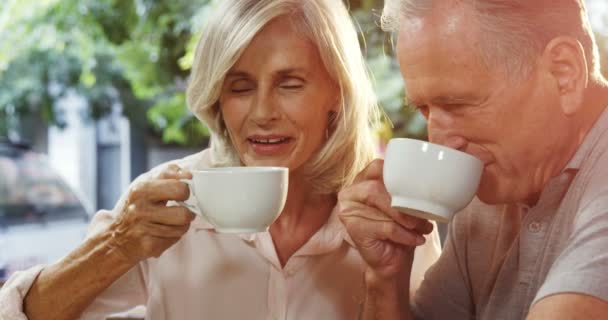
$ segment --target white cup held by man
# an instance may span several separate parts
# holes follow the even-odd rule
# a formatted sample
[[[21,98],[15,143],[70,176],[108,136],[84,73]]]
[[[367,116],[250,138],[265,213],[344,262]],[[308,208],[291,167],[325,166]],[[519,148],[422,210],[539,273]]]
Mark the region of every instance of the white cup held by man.
[[[447,223],[455,213],[461,210],[468,205],[475,195],[478,187],[483,169],[483,163],[478,159],[461,151],[423,141],[411,139],[398,138],[389,140],[385,155],[383,175],[384,183],[391,196],[391,206],[407,214],[414,216],[439,222]]]
[[[288,186],[288,169],[281,167],[221,167],[192,171],[193,180],[182,180],[190,186],[190,199],[179,204],[187,207],[195,213],[200,215],[215,227],[216,231],[224,233],[253,233],[266,231],[283,210],[287,196]]]

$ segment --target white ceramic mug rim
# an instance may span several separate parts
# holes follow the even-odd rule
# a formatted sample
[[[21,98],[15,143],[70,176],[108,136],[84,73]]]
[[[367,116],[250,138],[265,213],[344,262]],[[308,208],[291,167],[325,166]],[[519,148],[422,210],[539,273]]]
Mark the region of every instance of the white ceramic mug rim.
[[[457,149],[451,148],[443,145],[437,144],[423,140],[408,138],[392,138],[391,141],[393,140],[400,141],[409,141],[422,143],[426,143],[431,146],[438,148],[443,151],[451,152],[455,152],[455,153],[467,158],[469,158],[477,161],[482,162],[480,159],[472,155]]]
[[[217,174],[228,173],[258,173],[279,172],[283,172],[289,169],[285,167],[265,166],[243,166],[239,167],[220,167],[208,168],[190,171],[194,174],[201,173]]]

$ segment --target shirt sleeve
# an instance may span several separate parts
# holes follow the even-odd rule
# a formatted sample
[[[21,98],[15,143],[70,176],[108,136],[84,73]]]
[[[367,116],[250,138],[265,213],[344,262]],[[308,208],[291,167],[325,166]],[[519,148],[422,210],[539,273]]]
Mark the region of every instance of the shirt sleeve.
[[[450,319],[454,320],[474,318],[474,309],[470,293],[471,292],[467,275],[465,256],[460,256],[465,252],[466,238],[466,215],[456,215],[449,228],[443,251],[437,261],[426,273],[420,287],[412,300],[412,309],[417,319]]]
[[[94,320],[105,319],[108,315],[129,310],[140,305],[145,305],[147,299],[145,286],[143,278],[142,270],[140,266],[136,266],[116,281],[95,299],[81,315],[80,320]]]
[[[101,294],[93,302],[83,313],[80,319],[104,319],[107,315],[128,310],[138,305],[145,304],[147,293],[143,274],[144,274],[141,263],[116,281]],[[13,274],[0,291],[0,320],[27,320],[27,316],[23,312],[23,300],[44,266],[37,266],[30,269]],[[182,159],[173,161],[160,165],[137,178],[131,185],[147,180],[157,174],[169,163],[176,163],[183,168],[192,169],[202,168],[211,166],[210,153],[207,149],[201,152]],[[91,224],[89,225],[88,236],[101,232],[110,225],[122,208],[128,193],[124,193],[119,200],[113,210],[102,210],[96,213]]]
[[[0,319],[7,320],[27,320],[27,316],[23,313],[23,301],[33,283],[40,273],[45,267],[41,265],[23,271],[15,272],[4,285],[0,291]]]
[[[562,293],[577,293],[589,295],[608,302],[608,192],[604,192],[583,208],[578,214],[573,227],[572,235],[567,244],[557,258],[549,271],[545,280],[535,298],[533,304],[541,299],[551,295]]]

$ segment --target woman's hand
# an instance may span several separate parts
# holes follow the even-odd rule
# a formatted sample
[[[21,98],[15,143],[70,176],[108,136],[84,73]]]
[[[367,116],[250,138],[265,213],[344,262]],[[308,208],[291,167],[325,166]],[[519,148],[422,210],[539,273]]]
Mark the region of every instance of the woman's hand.
[[[355,243],[362,257],[367,263],[369,268],[367,274],[368,278],[372,274],[377,280],[390,282],[404,280],[403,277],[409,277],[415,247],[425,242],[423,235],[432,232],[433,226],[430,222],[404,214],[391,207],[391,198],[382,181],[383,160],[374,160],[358,175],[353,184],[340,192],[338,198],[339,211],[340,217],[352,239]]]
[[[106,231],[92,234],[77,248],[68,255],[57,262],[46,267],[35,280],[25,298],[23,308],[29,319],[77,319],[92,301],[118,279],[132,269],[139,261],[153,256],[157,257],[179,240],[188,229],[194,215],[183,207],[166,207],[168,200],[182,201],[190,197],[187,185],[178,179],[191,179],[191,174],[171,164],[156,177],[136,185],[129,190],[126,202],[115,220]]]
[[[112,235],[112,245],[130,262],[134,264],[149,257],[158,257],[167,249],[177,242],[187,231],[195,215],[182,206],[166,206],[167,201],[186,201],[189,196],[189,187],[178,179],[192,179],[191,173],[181,169],[176,165],[169,165],[156,178],[134,185],[129,191],[126,202],[115,222],[108,227]]]

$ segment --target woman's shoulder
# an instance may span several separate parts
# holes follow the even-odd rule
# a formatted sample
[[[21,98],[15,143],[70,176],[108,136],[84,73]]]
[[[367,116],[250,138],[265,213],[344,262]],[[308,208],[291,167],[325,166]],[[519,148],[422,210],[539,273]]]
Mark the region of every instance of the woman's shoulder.
[[[191,170],[198,170],[208,168],[212,166],[211,149],[208,148],[196,153],[188,156],[181,159],[175,160],[175,164],[179,166],[184,169]]]
[[[190,170],[198,170],[208,168],[212,166],[211,149],[207,148],[197,153],[189,155],[183,158],[179,159],[172,160],[161,164],[155,167],[149,171],[146,175],[161,171],[167,166],[173,163],[183,169]]]

